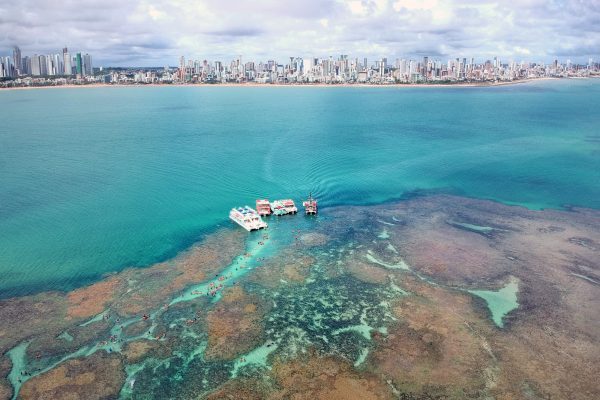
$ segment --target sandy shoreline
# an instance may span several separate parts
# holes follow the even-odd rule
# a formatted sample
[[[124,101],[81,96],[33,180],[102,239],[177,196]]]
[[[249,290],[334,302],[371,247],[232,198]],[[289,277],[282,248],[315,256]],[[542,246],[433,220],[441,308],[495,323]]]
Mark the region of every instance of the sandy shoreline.
[[[66,88],[100,88],[117,87],[121,88],[128,87],[227,87],[296,87],[329,88],[349,87],[372,88],[428,88],[485,87],[494,87],[521,84],[539,81],[573,79],[575,78],[548,78],[525,79],[516,81],[498,82],[472,83],[457,83],[443,84],[439,83],[429,84],[333,84],[273,84],[249,83],[222,83],[214,84],[198,83],[194,84],[190,83],[184,84],[102,84],[98,83],[77,85],[73,84],[40,86],[31,86],[0,88],[0,91],[23,90]],[[587,78],[577,78],[580,79],[589,79]]]

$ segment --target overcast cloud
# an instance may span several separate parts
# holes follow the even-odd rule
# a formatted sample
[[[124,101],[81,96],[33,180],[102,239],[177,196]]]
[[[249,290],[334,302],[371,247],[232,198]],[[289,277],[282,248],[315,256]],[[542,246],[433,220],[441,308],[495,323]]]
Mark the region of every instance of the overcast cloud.
[[[177,65],[180,55],[200,59],[228,61],[240,54],[245,59],[277,59],[283,62],[288,56],[321,57],[347,54],[353,57],[419,57],[426,55],[443,59],[450,57],[475,57],[480,60],[498,55],[504,61],[513,60],[549,61],[555,58],[586,62],[589,57],[600,58],[600,0],[515,0],[509,1],[465,0],[353,0],[349,1],[281,0],[228,1],[221,0],[0,0],[0,54],[9,55],[13,45],[19,45],[24,55],[36,53],[59,53],[65,44],[72,51],[83,51],[93,55],[95,65],[148,66]]]

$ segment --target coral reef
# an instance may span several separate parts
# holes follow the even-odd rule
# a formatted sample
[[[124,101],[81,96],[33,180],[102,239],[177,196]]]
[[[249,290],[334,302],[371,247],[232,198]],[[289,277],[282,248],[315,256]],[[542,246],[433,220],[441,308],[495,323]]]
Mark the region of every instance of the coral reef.
[[[104,352],[97,352],[89,357],[69,360],[49,371],[28,380],[21,389],[19,395],[23,400],[32,399],[99,399],[116,398],[124,383],[125,374],[121,357],[114,354],[110,355]]]

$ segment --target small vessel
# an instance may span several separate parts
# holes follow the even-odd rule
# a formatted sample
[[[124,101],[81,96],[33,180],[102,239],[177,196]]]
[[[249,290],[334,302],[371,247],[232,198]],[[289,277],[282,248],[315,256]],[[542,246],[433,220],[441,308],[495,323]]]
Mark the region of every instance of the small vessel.
[[[256,202],[256,209],[258,213],[261,217],[270,215],[272,212],[271,205],[267,199],[257,199]]]
[[[305,214],[308,215],[316,215],[318,211],[318,207],[317,202],[312,196],[312,193],[310,193],[308,198],[307,200],[303,202],[303,206],[305,209]]]
[[[285,199],[283,200],[276,200],[271,204],[274,215],[279,216],[289,214],[297,214],[297,208],[293,200],[289,199]]]
[[[252,231],[267,228],[268,225],[264,222],[258,212],[248,206],[244,206],[246,207],[232,208],[229,215],[230,219],[237,223],[241,226],[248,231]]]

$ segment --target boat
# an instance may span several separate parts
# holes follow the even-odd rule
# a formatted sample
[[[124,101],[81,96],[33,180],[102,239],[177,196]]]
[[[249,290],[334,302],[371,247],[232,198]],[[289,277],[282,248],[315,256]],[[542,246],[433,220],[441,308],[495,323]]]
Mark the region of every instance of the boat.
[[[312,193],[310,193],[308,198],[307,200],[303,202],[303,206],[305,209],[305,214],[308,215],[316,215],[318,211],[317,200],[316,200],[312,197]]]
[[[271,205],[267,199],[257,199],[256,202],[256,209],[258,213],[261,217],[271,215],[272,211],[271,209]]]
[[[244,206],[246,207],[232,208],[229,215],[230,219],[237,223],[241,226],[248,231],[252,231],[266,228],[269,226],[262,219],[258,212],[248,206]]]
[[[297,214],[297,208],[293,200],[289,199],[282,200],[276,200],[270,204],[274,215],[278,216],[290,214]]]

